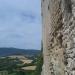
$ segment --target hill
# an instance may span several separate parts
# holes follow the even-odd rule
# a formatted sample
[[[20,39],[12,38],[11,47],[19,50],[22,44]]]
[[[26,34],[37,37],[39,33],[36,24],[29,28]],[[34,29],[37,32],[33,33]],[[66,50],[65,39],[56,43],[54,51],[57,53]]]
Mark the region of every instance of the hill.
[[[17,55],[21,55],[30,56],[34,56],[38,54],[39,52],[40,54],[40,50],[28,49],[24,49],[12,48],[0,48],[0,56],[4,56]]]

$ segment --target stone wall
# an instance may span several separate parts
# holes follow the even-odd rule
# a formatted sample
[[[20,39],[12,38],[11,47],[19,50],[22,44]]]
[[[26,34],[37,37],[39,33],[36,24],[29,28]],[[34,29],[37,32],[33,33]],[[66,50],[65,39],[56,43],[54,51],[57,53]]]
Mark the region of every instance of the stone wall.
[[[46,75],[75,75],[75,21],[74,23],[75,17],[75,2],[74,0],[70,1],[72,0],[42,0],[41,4],[42,8],[42,15],[43,31],[43,53],[44,59],[43,70],[43,74]]]
[[[75,75],[75,6],[74,3],[72,1],[69,2],[69,4],[67,4],[67,9],[65,8],[65,10],[63,11],[63,30],[62,30],[63,37],[62,40],[63,40],[63,48],[64,48],[64,65],[65,65],[65,69],[64,72],[65,72],[65,75]],[[64,3],[63,6],[65,6],[66,7],[66,2],[64,1]],[[67,1],[67,0],[66,0]],[[67,2],[68,3],[68,2]],[[70,8],[70,9],[69,9]]]

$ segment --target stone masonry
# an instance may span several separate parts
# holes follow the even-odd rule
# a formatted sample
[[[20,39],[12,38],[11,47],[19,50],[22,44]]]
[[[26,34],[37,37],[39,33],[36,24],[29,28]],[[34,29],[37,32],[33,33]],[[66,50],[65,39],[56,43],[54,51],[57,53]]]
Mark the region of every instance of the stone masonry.
[[[75,0],[42,0],[41,2],[42,14],[41,12],[42,17],[43,35],[43,55],[44,59],[42,74],[45,75],[75,75]]]

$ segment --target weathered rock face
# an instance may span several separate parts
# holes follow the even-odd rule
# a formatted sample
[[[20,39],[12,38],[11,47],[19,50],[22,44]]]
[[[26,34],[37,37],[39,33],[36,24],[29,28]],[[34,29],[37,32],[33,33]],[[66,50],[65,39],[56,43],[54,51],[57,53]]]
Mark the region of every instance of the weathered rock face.
[[[43,54],[44,58],[43,71],[43,75],[75,75],[75,0],[42,0],[41,4],[42,8],[42,15],[43,31]]]

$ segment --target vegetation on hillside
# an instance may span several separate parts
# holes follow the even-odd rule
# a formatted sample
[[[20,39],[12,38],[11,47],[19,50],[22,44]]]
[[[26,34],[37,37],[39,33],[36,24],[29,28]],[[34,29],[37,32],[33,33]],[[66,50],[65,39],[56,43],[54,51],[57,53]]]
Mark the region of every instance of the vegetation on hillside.
[[[37,56],[36,58],[36,56],[32,57],[33,61],[30,63],[26,64],[26,62],[24,65],[22,61],[19,60],[21,59],[15,58],[12,59],[11,57],[0,57],[0,71],[7,71],[8,73],[8,75],[41,75],[42,68],[43,62],[43,61],[42,48],[41,51]],[[26,71],[21,69],[24,67],[28,67],[29,66],[36,66],[36,69],[32,71],[33,70],[28,70]],[[31,59],[30,56],[29,59]]]
[[[35,71],[33,75],[41,75],[43,63],[43,45],[41,44],[42,45],[40,54],[37,56],[36,62],[36,66],[37,66]]]
[[[36,63],[37,61],[36,66],[37,66],[35,71],[34,74],[35,75],[41,75],[42,67],[43,63],[43,59],[42,52],[38,57]]]

